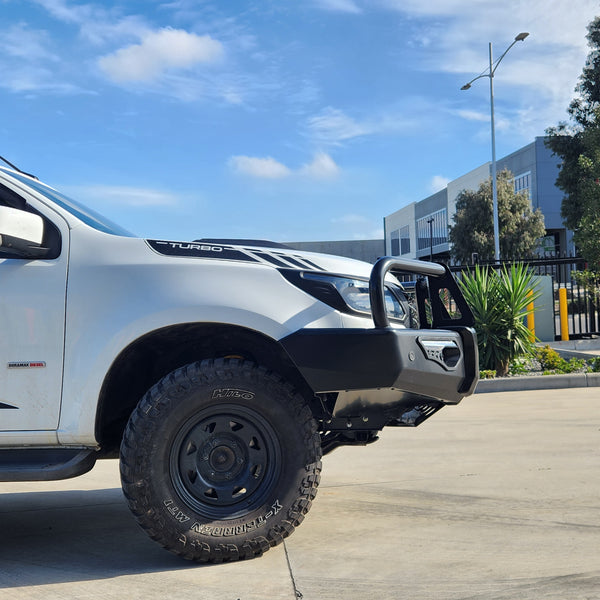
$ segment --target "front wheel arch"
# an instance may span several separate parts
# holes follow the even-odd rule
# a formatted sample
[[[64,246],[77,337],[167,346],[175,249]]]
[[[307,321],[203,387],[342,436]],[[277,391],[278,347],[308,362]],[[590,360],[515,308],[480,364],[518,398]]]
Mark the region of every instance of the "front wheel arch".
[[[98,402],[95,425],[95,437],[101,448],[102,456],[117,457],[122,437],[128,420],[139,400],[154,384],[169,373],[188,364],[207,359],[216,359],[228,356],[235,356],[258,363],[280,374],[307,398],[313,398],[312,391],[279,342],[260,333],[243,327],[224,324],[190,323],[161,328],[145,335],[133,342],[120,353],[111,366],[102,385]]]

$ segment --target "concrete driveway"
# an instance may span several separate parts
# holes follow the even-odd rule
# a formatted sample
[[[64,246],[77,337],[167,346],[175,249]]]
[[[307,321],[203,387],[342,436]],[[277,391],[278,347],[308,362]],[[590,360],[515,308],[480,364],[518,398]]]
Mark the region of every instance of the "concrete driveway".
[[[159,548],[136,526],[121,496],[116,461],[103,461],[89,474],[74,480],[44,484],[0,484],[0,599],[160,599],[255,600],[447,599],[600,599],[600,391],[596,388],[479,394],[441,412],[417,429],[385,429],[379,442],[367,448],[341,448],[325,458],[322,484],[312,509],[302,526],[281,546],[253,561],[204,567],[187,563]]]

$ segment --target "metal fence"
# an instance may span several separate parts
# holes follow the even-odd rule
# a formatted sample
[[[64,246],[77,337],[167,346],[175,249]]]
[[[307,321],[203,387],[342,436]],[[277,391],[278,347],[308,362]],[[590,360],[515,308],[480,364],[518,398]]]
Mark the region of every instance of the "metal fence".
[[[568,330],[570,339],[577,339],[600,335],[600,288],[595,290],[587,288],[577,280],[575,273],[587,270],[587,264],[583,259],[576,257],[556,257],[552,258],[538,258],[519,261],[529,266],[536,275],[552,277],[554,324],[554,335],[556,340],[561,340],[561,326],[559,312],[559,288],[566,288],[567,296]],[[475,265],[454,265],[449,268],[459,280],[463,271],[473,269]],[[502,261],[498,263],[479,263],[479,267],[500,268],[504,265],[509,265],[514,261]],[[405,277],[398,277],[406,282],[414,279],[414,275]],[[450,303],[448,308],[451,312],[454,307]]]
[[[580,257],[566,257],[540,258],[526,259],[519,261],[527,265],[537,275],[551,277],[553,291],[554,331],[556,340],[561,340],[561,331],[559,311],[559,289],[564,288],[567,292],[568,332],[570,340],[600,335],[599,289],[590,289],[578,281],[576,273],[587,270],[587,263]],[[460,277],[460,272],[473,268],[473,265],[456,265],[449,268]],[[493,268],[500,268],[504,265],[510,265],[512,261],[502,261],[498,263],[484,263],[479,265]]]

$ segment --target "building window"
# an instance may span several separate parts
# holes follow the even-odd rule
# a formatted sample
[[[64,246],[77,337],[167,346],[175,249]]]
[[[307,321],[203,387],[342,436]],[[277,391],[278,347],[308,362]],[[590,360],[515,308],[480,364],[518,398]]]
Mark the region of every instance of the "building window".
[[[410,253],[410,229],[408,225],[402,227],[399,231],[400,249],[400,254],[405,255]]]
[[[524,192],[527,194],[528,198],[531,198],[531,171],[515,176],[513,180],[515,193]]]
[[[398,256],[400,253],[399,230],[395,230],[390,233],[391,242],[391,252],[392,256]]]
[[[448,242],[447,209],[445,208],[417,220],[417,250],[423,250],[428,249],[432,246],[443,244]]]

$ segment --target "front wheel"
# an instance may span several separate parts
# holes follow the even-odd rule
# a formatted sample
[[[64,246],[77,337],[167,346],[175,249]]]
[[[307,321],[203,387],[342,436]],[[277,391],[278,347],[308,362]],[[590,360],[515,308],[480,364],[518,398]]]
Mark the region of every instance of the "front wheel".
[[[305,400],[278,375],[251,362],[232,359],[218,359],[189,365],[166,376],[145,395],[130,418],[121,447],[121,476],[124,493],[137,520],[152,538],[171,551],[188,559],[204,562],[217,562],[258,556],[287,537],[301,522],[309,509],[319,483],[321,448],[315,422]]]

